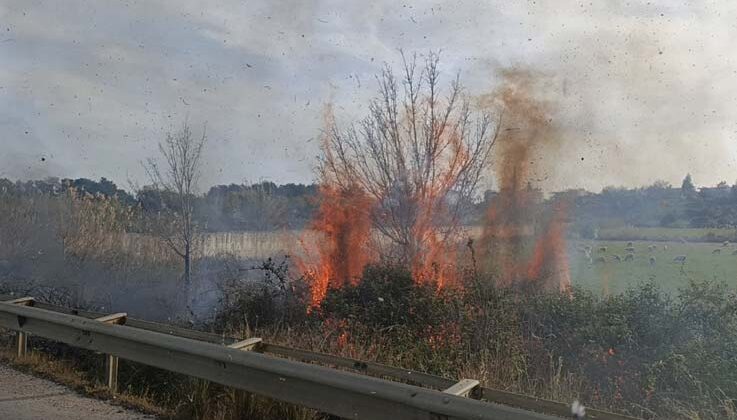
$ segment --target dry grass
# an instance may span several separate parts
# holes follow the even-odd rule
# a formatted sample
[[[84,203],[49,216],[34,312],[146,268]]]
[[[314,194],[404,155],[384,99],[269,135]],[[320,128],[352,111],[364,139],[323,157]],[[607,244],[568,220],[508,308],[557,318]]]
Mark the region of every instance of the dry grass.
[[[164,418],[168,418],[173,416],[172,412],[158,405],[144,394],[119,393],[113,394],[102,383],[90,380],[89,372],[82,371],[76,367],[75,361],[56,358],[42,352],[30,351],[24,357],[18,357],[14,349],[10,349],[9,339],[5,338],[4,344],[0,349],[0,362],[13,367],[23,372],[47,379],[70,388],[79,393],[87,396],[104,400],[116,405]]]

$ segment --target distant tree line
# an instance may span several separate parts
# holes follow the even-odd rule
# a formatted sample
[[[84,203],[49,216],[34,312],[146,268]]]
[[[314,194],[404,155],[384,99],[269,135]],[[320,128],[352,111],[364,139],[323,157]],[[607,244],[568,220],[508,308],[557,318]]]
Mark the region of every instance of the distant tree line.
[[[278,185],[269,181],[252,184],[217,185],[210,188],[207,193],[196,197],[194,217],[198,224],[208,231],[296,229],[304,227],[311,218],[316,206],[317,185],[291,184]],[[134,195],[120,188],[113,182],[103,177],[98,181],[85,178],[71,179],[62,179],[52,177],[41,180],[13,181],[0,177],[0,196],[5,195],[30,198],[40,195],[58,195],[66,192],[72,187],[77,194],[111,197],[126,205],[139,208],[142,212],[155,214],[167,211],[179,212],[180,201],[171,193],[147,186],[142,187]]]
[[[580,189],[554,193],[550,198],[554,200],[564,196],[575,204],[570,215],[579,230],[590,231],[597,228],[626,226],[655,227],[737,228],[737,184],[729,186],[725,181],[711,187],[696,188],[689,174],[679,188],[658,180],[653,185],[638,188],[607,187],[597,194]],[[245,231],[283,229],[300,229],[307,225],[316,209],[318,187],[314,184],[278,184],[266,181],[253,184],[214,185],[204,194],[195,198],[195,220],[207,231]],[[157,213],[167,210],[178,211],[178,201],[172,196],[150,187],[143,187],[133,195],[106,178],[97,181],[85,178],[71,179],[48,178],[43,180],[15,181],[0,178],[0,195],[32,196],[42,194],[59,194],[73,188],[78,193],[114,197],[124,204],[139,208],[142,212]],[[485,210],[497,194],[489,190],[475,203],[468,207],[472,210],[462,218],[464,224],[482,224]]]
[[[592,193],[584,191],[569,191],[575,198],[575,209],[572,217],[579,227],[610,227],[627,226],[646,227],[737,228],[737,184],[730,186],[725,182],[720,182],[717,186],[696,188],[689,174],[684,179],[680,187],[675,187],[664,181],[657,181],[649,186],[631,189],[626,188],[606,187],[599,193]]]

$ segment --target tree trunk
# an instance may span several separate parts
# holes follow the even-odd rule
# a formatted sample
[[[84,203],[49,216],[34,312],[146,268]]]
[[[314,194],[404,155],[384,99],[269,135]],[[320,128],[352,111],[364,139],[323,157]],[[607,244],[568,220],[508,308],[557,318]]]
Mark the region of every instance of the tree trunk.
[[[184,261],[184,283],[186,295],[188,296],[190,291],[191,283],[191,248],[189,243],[185,244]]]

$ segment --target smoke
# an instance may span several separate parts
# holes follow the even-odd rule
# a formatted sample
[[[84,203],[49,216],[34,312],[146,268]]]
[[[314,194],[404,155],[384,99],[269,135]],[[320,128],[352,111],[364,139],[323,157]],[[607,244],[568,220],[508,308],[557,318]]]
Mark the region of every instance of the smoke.
[[[582,5],[577,2],[558,2],[527,8],[528,17],[524,19],[526,27],[533,28],[530,49],[515,61],[546,75],[543,87],[547,96],[553,97],[556,104],[554,115],[566,146],[557,149],[548,157],[557,163],[556,173],[546,173],[546,192],[575,187],[594,189],[607,185],[643,186],[661,178],[675,184],[689,171],[702,182],[715,183],[722,177],[732,178],[737,166],[736,116],[737,88],[731,81],[737,69],[737,63],[725,54],[736,34],[734,27],[726,28],[721,22],[737,15],[736,5],[699,3],[683,4],[655,2],[603,3]]]
[[[496,145],[493,168],[499,184],[499,193],[491,203],[487,213],[481,240],[482,247],[490,264],[488,268],[498,273],[500,283],[507,285],[519,284],[526,281],[534,281],[549,288],[567,289],[570,285],[570,278],[565,237],[565,228],[567,221],[567,202],[555,202],[547,215],[543,210],[543,196],[540,186],[557,170],[559,162],[555,157],[565,145],[563,133],[554,116],[558,109],[553,96],[545,97],[545,75],[529,70],[516,68],[499,71],[503,83],[496,91],[479,97],[479,106],[494,109],[501,115],[501,133]]]
[[[549,88],[550,82],[549,76],[530,69],[512,68],[498,71],[498,77],[503,83],[495,92],[479,96],[479,105],[483,108],[490,108],[501,115],[501,133],[494,152],[493,167],[501,190],[522,191],[529,181],[541,186],[558,168],[560,162],[555,158],[564,143],[563,131],[560,127],[556,113],[560,110],[553,91]]]

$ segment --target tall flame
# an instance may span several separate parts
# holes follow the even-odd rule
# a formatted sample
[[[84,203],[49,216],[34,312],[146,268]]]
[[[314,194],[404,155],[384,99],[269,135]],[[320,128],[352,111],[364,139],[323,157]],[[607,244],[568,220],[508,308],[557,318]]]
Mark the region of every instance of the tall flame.
[[[553,204],[553,214],[545,230],[535,244],[532,256],[528,264],[527,273],[527,278],[531,280],[539,280],[544,282],[544,286],[549,289],[557,288],[564,292],[570,290],[571,283],[569,263],[565,238],[565,230],[568,204],[563,201],[559,201]]]
[[[300,240],[304,256],[296,259],[297,266],[310,282],[312,307],[318,306],[325,297],[329,288],[338,288],[359,278],[364,268],[375,256],[370,244],[371,234],[371,222],[369,217],[372,201],[361,189],[356,187],[346,189],[324,184],[319,189],[319,208],[309,227],[311,232],[317,232],[316,236],[310,238],[304,237]]]
[[[534,286],[567,290],[570,286],[570,279],[565,234],[567,215],[567,205],[562,200],[553,204],[551,215],[543,215],[543,192],[533,187],[533,183],[545,178],[547,169],[543,157],[561,145],[560,129],[554,122],[549,103],[539,99],[533,92],[537,86],[537,74],[523,71],[508,70],[501,73],[504,83],[496,92],[481,99],[482,105],[501,108],[504,116],[504,124],[497,146],[497,160],[495,168],[501,191],[493,200],[488,209],[481,239],[482,248],[486,253],[492,269],[498,274],[498,282],[504,285],[530,284]]]

